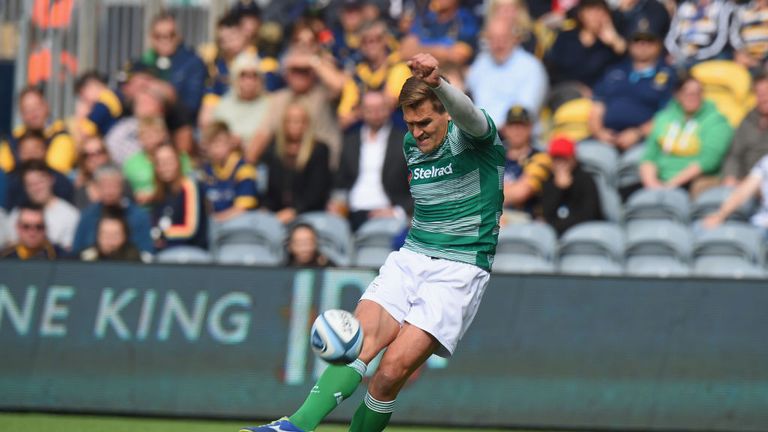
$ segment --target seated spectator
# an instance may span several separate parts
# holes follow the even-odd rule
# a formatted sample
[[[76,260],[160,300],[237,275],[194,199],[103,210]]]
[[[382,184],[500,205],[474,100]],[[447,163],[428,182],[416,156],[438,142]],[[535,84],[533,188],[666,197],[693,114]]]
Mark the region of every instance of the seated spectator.
[[[258,56],[251,53],[243,53],[237,57],[232,65],[232,86],[213,109],[212,120],[223,122],[227,124],[238,146],[249,143],[256,131],[265,127],[270,109],[270,103],[264,87],[264,77],[260,69]]]
[[[538,114],[547,94],[548,80],[544,66],[539,60],[519,46],[522,31],[504,19],[496,18],[489,21],[486,25],[484,33],[487,49],[479,54],[470,67],[467,77],[467,86],[478,106],[484,107],[496,124],[502,124],[509,108],[514,105],[521,105],[534,116]],[[498,85],[503,82],[516,83],[516,85]]]
[[[534,25],[529,12],[530,7],[525,0],[491,0],[488,4],[485,23],[486,31],[488,26],[491,21],[499,20],[505,22],[516,33],[517,45],[538,58],[542,58],[544,46],[540,44],[534,32]]]
[[[142,54],[141,62],[157,70],[159,78],[170,83],[174,88],[182,105],[192,118],[196,118],[202,102],[207,74],[206,66],[193,50],[184,46],[174,16],[167,12],[162,12],[154,17],[150,26],[150,39],[151,48]]]
[[[255,47],[257,44],[262,26],[261,10],[256,1],[247,0],[237,2],[232,8],[229,13],[239,18],[239,24],[248,44]]]
[[[50,260],[54,260],[62,257],[66,254],[61,248],[51,243],[46,236],[46,220],[42,207],[34,204],[25,204],[16,209],[15,236],[17,243],[0,251],[0,259],[8,259],[31,260],[35,259]]]
[[[155,171],[152,161],[152,155],[159,146],[169,141],[168,132],[162,117],[147,117],[139,120],[138,128],[139,140],[143,149],[127,160],[123,166],[123,172],[133,192],[136,201],[140,204],[146,203],[155,194]],[[192,173],[192,163],[187,153],[182,153],[181,158],[184,173]]]
[[[206,197],[213,214],[213,218],[217,221],[225,221],[240,215],[247,211],[255,209],[258,205],[256,180],[257,176],[255,168],[245,162],[240,153],[239,148],[226,123],[220,122],[214,122],[203,132],[203,144],[208,161],[203,165],[203,171],[206,187]]]
[[[735,9],[731,25],[730,42],[735,51],[734,60],[751,70],[755,74],[761,72],[768,57],[768,36],[766,32],[768,25],[768,0],[755,0],[738,5]]]
[[[643,186],[647,188],[667,187],[672,188],[682,187],[690,189],[694,196],[706,187],[709,179],[703,177],[717,174],[731,141],[733,131],[726,118],[720,114],[712,102],[704,100],[702,84],[691,76],[684,73],[676,83],[673,100],[654,117],[652,130],[645,142],[645,150],[640,167],[640,175]],[[701,185],[694,185],[694,181],[700,181]]]
[[[69,173],[75,165],[76,159],[76,148],[74,140],[67,130],[63,121],[50,119],[50,108],[42,90],[34,87],[29,87],[22,90],[17,98],[20,117],[22,124],[14,130],[9,140],[0,142],[0,168],[10,173],[17,163],[18,151],[18,140],[29,131],[37,131],[42,133],[45,139],[46,149],[46,161],[50,167],[64,174]]]
[[[141,261],[141,253],[130,241],[130,232],[127,222],[122,213],[122,209],[106,207],[97,223],[96,230],[97,231],[96,240],[92,247],[84,250],[80,253],[80,259],[84,261],[132,261],[137,262]]]
[[[46,154],[45,138],[39,131],[29,130],[17,140],[17,156],[18,164],[13,171],[9,173],[8,178],[6,209],[9,210],[27,201],[28,198],[23,184],[22,175],[26,163],[33,162],[45,164]],[[71,181],[63,174],[54,170],[50,170],[54,180],[53,191],[55,195],[71,203],[74,197],[74,188]]]
[[[184,175],[182,171],[181,155],[175,147],[167,143],[161,145],[154,151],[153,158],[156,185],[154,194],[149,203],[151,209],[152,235],[155,242],[155,249],[159,251],[181,245],[186,245],[207,248],[207,214],[204,193],[201,186],[193,179]]]
[[[660,0],[620,0],[614,10],[614,18],[617,28],[624,39],[628,40],[633,37],[634,30],[642,20],[648,22],[650,27],[656,30],[657,34],[662,38],[669,32],[671,18],[666,6]]]
[[[583,84],[591,88],[609,67],[619,61],[626,51],[626,42],[615,29],[608,6],[604,0],[581,0],[576,10],[576,27],[571,29],[566,28],[559,33],[552,47],[546,55],[545,60],[549,70],[551,81],[556,84],[573,81]]]
[[[334,265],[328,258],[321,253],[318,247],[317,234],[311,225],[303,223],[299,223],[292,227],[288,237],[287,246],[287,265],[293,267],[333,267]]]
[[[408,180],[408,172],[403,152],[402,142],[406,131],[393,127],[390,119],[392,108],[384,93],[372,91],[364,94],[361,111],[364,125],[358,130],[349,131],[345,136],[338,173],[336,177],[335,188],[345,196],[345,200],[334,200],[329,204],[330,210],[338,214],[344,214],[344,209],[348,209],[348,215],[353,231],[371,218],[384,217],[404,217],[412,212],[413,204],[410,195]]]
[[[519,220],[528,220],[535,219],[540,210],[540,199],[543,183],[549,179],[552,162],[548,154],[534,147],[532,140],[532,132],[533,126],[531,116],[523,106],[517,105],[509,109],[504,123],[500,131],[506,147],[506,162],[504,174],[504,219],[507,223]]]
[[[707,216],[703,221],[704,228],[714,228],[724,223],[730,215],[750,199],[758,195],[761,197],[761,205],[757,212],[751,217],[750,222],[754,225],[761,229],[764,238],[768,241],[768,155],[765,155],[756,163],[748,175],[740,182],[736,188],[721,205],[717,212]]]
[[[631,32],[629,51],[630,57],[617,65],[610,68],[594,88],[592,108],[589,119],[589,128],[593,137],[622,151],[626,150],[640,142],[650,133],[653,116],[665,106],[671,97],[676,75],[661,56],[661,34],[646,20],[641,20]]]
[[[31,161],[23,165],[22,179],[28,202],[43,208],[44,213],[47,238],[54,244],[66,250],[70,250],[72,246],[75,232],[80,216],[78,209],[64,200],[55,196],[53,192],[54,179],[51,171],[43,161]],[[18,208],[10,212],[10,220],[14,223],[18,217]]]
[[[679,4],[669,31],[665,39],[665,46],[676,66],[688,68],[699,62],[719,58],[723,58],[728,54],[726,50],[729,34],[729,24],[733,6],[731,2],[726,0],[686,0]]]
[[[311,118],[308,109],[301,103],[293,102],[286,108],[282,124],[277,131],[275,141],[270,147],[270,151],[265,160],[269,175],[267,190],[264,202],[266,208],[274,212],[283,223],[290,223],[298,214],[310,211],[320,211],[324,210],[329,197],[331,186],[331,173],[329,167],[329,149],[324,143],[316,139],[310,128]]]
[[[462,6],[460,0],[436,0],[429,3],[429,9],[416,11],[415,18],[409,34],[401,40],[401,52],[402,58],[410,58],[417,53],[423,52],[431,54],[441,63],[448,62],[466,66],[473,56],[480,25],[474,14]]]
[[[79,126],[78,134],[82,138],[96,135],[105,136],[117,123],[124,115],[124,102],[118,94],[108,88],[106,78],[97,72],[91,71],[81,75],[75,83],[75,93],[87,113]]]
[[[240,22],[240,16],[233,12],[229,12],[218,20],[216,27],[216,40],[215,45],[201,49],[201,56],[206,64],[208,71],[208,76],[205,95],[203,99],[203,107],[200,113],[201,117],[207,106],[211,104],[215,105],[219,98],[230,90],[230,66],[237,56],[245,52],[255,53],[255,47],[249,45],[249,39]]]
[[[74,203],[77,208],[83,209],[98,200],[98,193],[94,178],[94,174],[98,168],[111,162],[106,147],[102,138],[98,136],[87,137],[81,145],[77,170],[74,183],[75,190]]]
[[[561,235],[571,227],[583,222],[603,219],[599,195],[596,185],[591,175],[582,169],[575,157],[575,143],[567,138],[556,138],[550,143],[549,154],[552,159],[552,176],[544,183],[542,197],[542,206],[544,219]]]
[[[142,106],[137,107],[137,95],[144,92],[148,92],[157,80],[154,76],[150,67],[137,62],[132,62],[125,69],[118,72],[117,77],[119,85],[119,93],[123,99],[125,107],[125,115],[119,119],[103,137],[112,161],[121,166],[130,157],[141,149],[137,134],[138,122],[136,110],[142,111]]]
[[[762,74],[754,78],[753,85],[757,103],[755,107],[742,121],[736,130],[727,156],[723,165],[723,184],[729,186],[735,186],[742,180],[747,177],[753,168],[762,157],[768,154],[768,75]]]
[[[72,248],[73,252],[78,254],[96,242],[97,234],[97,224],[106,208],[115,209],[121,209],[123,216],[128,222],[131,243],[135,245],[142,251],[148,253],[154,252],[153,242],[150,235],[151,222],[148,212],[126,197],[125,180],[118,166],[107,164],[96,169],[94,176],[94,182],[97,200],[82,211],[80,221],[77,227]]]
[[[331,51],[334,57],[343,70],[353,70],[357,64],[361,61],[362,56],[360,52],[362,35],[361,30],[365,24],[365,18],[363,12],[364,0],[345,0],[340,8],[338,24],[332,28],[332,32],[333,38],[331,47]]]
[[[299,102],[311,109],[311,114],[314,121],[310,126],[313,135],[330,147],[333,161],[337,161],[341,146],[341,132],[337,121],[336,112],[331,102],[338,98],[343,86],[344,78],[333,64],[315,54],[307,54],[302,51],[293,51],[286,54],[284,62],[284,76],[288,87],[272,94],[270,102],[270,115],[265,128],[257,132],[251,142],[245,146],[246,160],[252,163],[258,162],[282,123],[288,106],[294,102]]]
[[[361,30],[360,52],[361,58],[357,64],[353,65],[351,77],[347,79],[342,92],[338,109],[338,113],[342,127],[346,128],[360,120],[360,109],[361,95],[368,91],[383,91],[387,98],[389,103],[394,107],[403,84],[411,74],[410,70],[400,57],[398,52],[393,52],[388,42],[392,37],[384,21],[376,21],[365,24]]]

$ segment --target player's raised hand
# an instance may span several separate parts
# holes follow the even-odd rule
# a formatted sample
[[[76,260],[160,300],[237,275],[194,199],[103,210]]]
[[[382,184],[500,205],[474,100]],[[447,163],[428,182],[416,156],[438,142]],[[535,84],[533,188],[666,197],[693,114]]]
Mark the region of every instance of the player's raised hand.
[[[428,85],[432,87],[436,87],[440,84],[439,63],[437,59],[430,54],[420,53],[412,57],[407,63],[414,76],[424,81]]]

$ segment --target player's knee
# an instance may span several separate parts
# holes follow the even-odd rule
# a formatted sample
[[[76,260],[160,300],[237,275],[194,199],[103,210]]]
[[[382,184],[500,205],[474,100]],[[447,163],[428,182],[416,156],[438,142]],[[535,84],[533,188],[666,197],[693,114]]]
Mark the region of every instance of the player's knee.
[[[378,390],[386,394],[390,394],[399,389],[408,377],[408,369],[404,366],[394,362],[384,364],[379,364],[374,381]]]

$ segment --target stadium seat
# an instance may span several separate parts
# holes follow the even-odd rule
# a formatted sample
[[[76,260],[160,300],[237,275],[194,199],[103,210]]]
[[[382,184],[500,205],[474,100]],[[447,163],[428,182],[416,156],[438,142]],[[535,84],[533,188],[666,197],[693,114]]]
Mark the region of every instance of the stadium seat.
[[[726,60],[713,60],[696,64],[691,70],[691,74],[702,83],[704,91],[704,97],[712,101],[733,127],[737,127],[754,104],[751,95],[751,77],[748,70],[743,66],[735,62]]]
[[[749,263],[756,265],[763,265],[764,251],[762,234],[760,230],[749,223],[737,222],[729,222],[713,229],[703,229],[697,230],[693,253],[695,258],[706,257],[737,257]]]
[[[544,223],[536,222],[531,223],[510,224],[501,228],[498,239],[497,250],[497,260],[501,260],[501,256],[514,255],[527,255],[539,257],[548,262],[553,263],[556,250],[556,233],[552,227]]]
[[[593,176],[599,193],[600,204],[604,219],[605,219],[611,222],[621,222],[622,210],[621,198],[617,190],[613,187],[607,184],[603,178],[599,176]]]
[[[0,248],[6,246],[10,241],[10,231],[12,228],[8,217],[4,210],[0,207]]]
[[[554,264],[550,261],[542,257],[523,253],[506,253],[498,254],[494,258],[493,269],[494,272],[505,273],[553,273],[555,269]]]
[[[651,222],[638,222],[627,225],[625,255],[627,259],[626,270],[631,271],[630,258],[660,258],[670,262],[674,261],[686,265],[690,263],[692,253],[693,235],[687,226],[679,223],[668,221],[655,221]]]
[[[563,274],[598,276],[618,276],[623,274],[623,266],[609,258],[603,256],[591,255],[565,255],[559,260],[558,267],[558,271]]]
[[[691,216],[691,220],[695,221],[702,219],[708,215],[717,211],[722,203],[732,192],[735,188],[721,186],[708,189],[701,193],[692,204]],[[755,200],[750,200],[734,211],[728,218],[729,221],[737,221],[748,222],[755,209]]]
[[[624,221],[628,223],[636,221],[662,221],[664,220],[675,221],[685,224],[689,223],[690,209],[688,194],[681,189],[669,189],[661,188],[659,189],[641,189],[632,194],[625,205],[624,214]]]
[[[619,157],[618,152],[614,147],[599,141],[593,140],[586,140],[578,143],[576,147],[576,156],[584,170],[602,177],[609,186],[616,187],[617,183],[617,172]]]
[[[642,143],[634,146],[623,153],[620,157],[618,164],[617,183],[618,187],[622,188],[631,186],[642,183],[639,174],[639,167],[644,151],[644,147]]]
[[[246,213],[230,220],[222,222],[216,222],[211,225],[210,238],[211,249],[217,261],[221,261],[220,250],[225,247],[235,245],[256,246],[268,251],[273,257],[270,261],[282,262],[283,258],[286,233],[285,227],[272,213],[260,211]]]
[[[761,268],[751,262],[735,256],[725,257],[727,256],[702,256],[695,260],[693,272],[695,276],[710,277],[747,278],[766,278],[766,272]]]
[[[347,266],[351,264],[353,252],[353,239],[350,227],[347,220],[339,216],[325,212],[318,211],[301,214],[296,220],[297,223],[303,222],[313,226],[318,235],[319,247],[322,253],[337,265],[342,266]]]
[[[222,264],[256,265],[269,266],[276,266],[283,263],[284,258],[282,253],[277,253],[269,247],[262,244],[226,244],[218,248],[215,259],[217,263]]]
[[[552,136],[564,136],[576,142],[583,140],[590,136],[588,124],[589,115],[592,105],[592,100],[585,98],[579,98],[567,102],[562,105],[554,112],[553,117]]]
[[[209,252],[201,248],[190,246],[177,246],[161,251],[155,255],[154,261],[158,263],[196,264],[203,264],[213,262],[213,258]]]
[[[628,258],[625,265],[625,275],[634,276],[659,277],[663,278],[670,277],[680,277],[689,276],[691,272],[690,268],[688,264],[679,262],[662,256],[634,256]]]
[[[378,268],[383,264],[392,249],[393,238],[400,234],[407,225],[404,220],[393,218],[376,218],[365,222],[358,230],[355,235],[355,254],[353,262],[354,266],[367,267],[373,267]]]
[[[616,263],[622,263],[624,258],[625,242],[624,233],[620,226],[614,223],[601,221],[593,221],[579,224],[571,228],[564,233],[560,239],[559,254],[560,258],[568,256],[597,256],[606,258]]]

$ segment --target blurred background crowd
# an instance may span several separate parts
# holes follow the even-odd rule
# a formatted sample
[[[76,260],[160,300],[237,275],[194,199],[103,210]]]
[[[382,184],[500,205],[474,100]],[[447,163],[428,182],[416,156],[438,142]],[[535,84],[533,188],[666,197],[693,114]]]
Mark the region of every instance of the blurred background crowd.
[[[733,243],[747,236],[755,245],[733,245],[756,255],[740,260],[746,273],[764,274],[764,241],[768,232],[768,144],[768,0],[328,0],[228,1],[217,13],[212,40],[189,42],[178,9],[155,11],[145,25],[143,52],[117,67],[78,71],[71,83],[73,105],[57,110],[44,82],[74,68],[63,55],[40,73],[38,56],[30,56],[25,82],[9,101],[17,121],[0,142],[0,241],[2,258],[42,259],[210,261],[278,265],[376,265],[403,241],[413,207],[401,142],[407,130],[395,101],[410,72],[405,61],[417,52],[429,52],[439,60],[445,78],[466,92],[494,121],[507,148],[502,239],[495,267],[507,271],[554,269],[558,253],[543,245],[564,248],[579,229],[617,244],[604,245],[608,261],[573,259],[568,268],[597,273],[660,266],[643,254],[649,239],[674,241],[678,232],[688,247],[667,244],[645,255],[663,257],[665,251],[681,259],[666,272],[688,272],[695,267],[695,247],[718,229]],[[35,1],[31,25],[50,25],[82,1]]]

